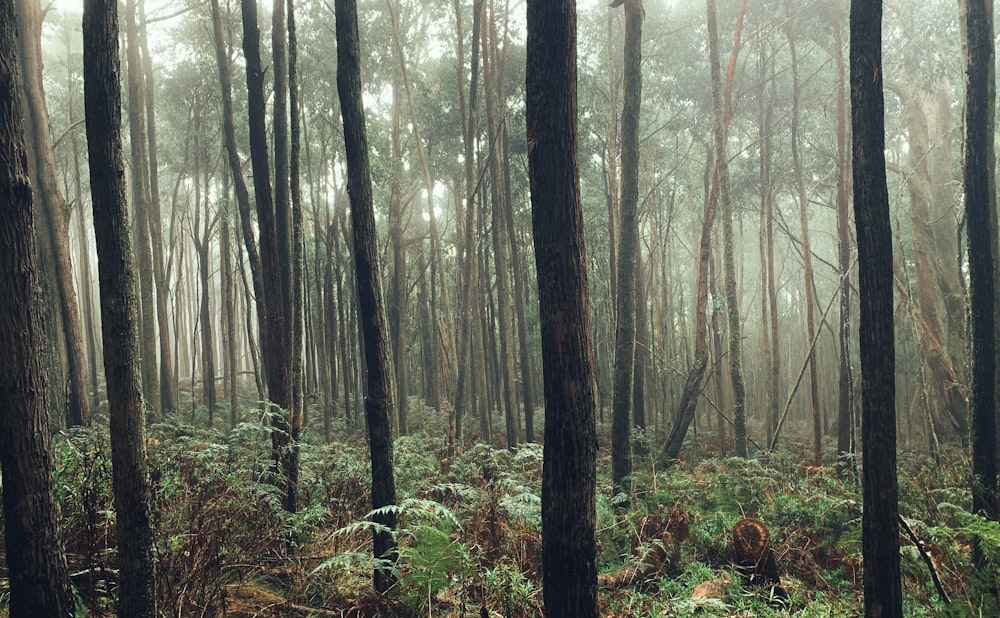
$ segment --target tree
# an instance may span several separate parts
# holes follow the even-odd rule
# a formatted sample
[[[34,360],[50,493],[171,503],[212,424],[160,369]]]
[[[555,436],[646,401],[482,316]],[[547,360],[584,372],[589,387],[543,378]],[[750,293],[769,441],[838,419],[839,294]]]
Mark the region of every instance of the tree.
[[[395,391],[391,349],[381,281],[378,243],[374,214],[371,177],[368,158],[368,144],[362,95],[360,47],[356,0],[336,0],[337,83],[342,115],[348,175],[348,193],[350,197],[357,293],[368,378],[365,408],[370,444],[372,476],[372,507],[377,510],[396,503],[393,462],[391,424],[395,403]],[[395,562],[396,550],[391,531],[396,525],[395,512],[385,511],[375,516],[375,521],[383,526],[374,531],[373,550],[375,559]],[[395,580],[389,571],[377,568],[374,575],[375,590],[385,592]]]
[[[0,348],[7,351],[0,359],[0,466],[3,476],[3,508],[6,557],[10,580],[10,616],[74,616],[75,609],[54,494],[52,450],[49,409],[46,399],[48,376],[45,360],[45,341],[35,244],[32,196],[24,134],[16,53],[14,8],[12,0],[0,0],[0,160],[6,164],[0,167],[0,335]]]
[[[728,169],[728,150],[726,146],[729,111],[728,100],[734,65],[731,61],[727,71],[725,98],[724,100],[718,45],[717,13],[715,0],[707,0],[707,16],[712,86],[714,128],[713,132],[716,155],[716,172],[719,188],[719,205],[721,210],[723,234],[723,262],[727,316],[728,320],[729,364],[734,400],[734,436],[737,456],[747,457],[745,421],[745,387],[741,364],[741,326],[735,276],[734,243],[732,225],[733,209]],[[738,13],[733,58],[739,45],[739,37],[747,1],[743,0]]]
[[[997,418],[996,299],[997,221],[995,187],[995,160],[993,134],[995,123],[995,61],[992,0],[966,0],[960,3],[967,44],[965,123],[965,167],[963,175],[968,233],[970,319],[972,339],[972,388],[971,401],[972,423],[972,511],[994,521],[998,518],[997,467]],[[994,566],[985,559],[981,538],[975,538],[974,560],[977,571],[984,615],[996,614],[998,602]]]
[[[865,615],[873,618],[902,616],[898,519],[898,482],[896,474],[895,349],[893,315],[892,238],[885,171],[881,28],[882,1],[852,0],[850,19],[850,51],[853,193],[858,249],[860,308],[860,353],[862,382],[863,502],[862,531],[864,570]]]
[[[130,240],[121,136],[121,95],[118,41],[119,31],[117,3],[109,0],[86,0],[83,15],[85,112],[101,299],[105,373],[107,382],[112,458],[112,481],[118,534],[120,571],[118,615],[126,618],[155,616],[155,575],[149,504],[150,491],[147,470],[140,370],[137,277]]]
[[[49,377],[56,399],[53,403],[60,410],[65,404],[67,424],[72,425],[89,425],[90,404],[87,394],[81,325],[70,254],[68,227],[71,209],[59,188],[49,129],[49,121],[42,76],[42,55],[41,42],[43,17],[40,2],[16,2],[19,35],[17,41],[23,100],[23,106],[29,171],[34,189],[39,254],[42,270],[42,283],[50,296],[48,303],[50,319],[46,327],[50,331],[49,342],[55,349],[51,363],[57,371]],[[68,400],[63,402],[64,394],[68,394]],[[95,383],[89,386],[97,390]]]
[[[550,618],[598,616],[595,530],[596,446],[594,371],[589,308],[587,265],[579,180],[577,121],[576,4],[571,0],[528,0],[527,11],[526,122],[536,270],[538,280],[545,411],[542,492],[542,555],[545,614]]]
[[[246,63],[251,160],[259,229],[262,281],[265,290],[274,290],[278,293],[264,293],[266,319],[261,328],[264,363],[267,376],[268,398],[278,408],[270,414],[272,429],[272,446],[275,462],[284,476],[285,509],[294,513],[296,506],[296,488],[289,480],[294,478],[290,420],[291,406],[291,332],[288,326],[290,299],[289,265],[288,260],[289,240],[281,241],[282,234],[288,235],[288,196],[284,188],[278,191],[279,203],[271,186],[267,141],[264,73],[260,57],[260,37],[255,0],[241,0],[243,22],[243,46]],[[287,186],[287,143],[284,150],[276,146],[276,183],[280,186]],[[280,142],[285,123],[282,115],[282,121],[274,124]],[[285,90],[276,100],[287,94],[287,81],[283,78],[275,85]],[[287,66],[283,59],[274,71],[287,73]],[[284,54],[284,44],[278,45]]]
[[[133,210],[135,218],[133,230],[139,277],[141,355],[143,390],[154,413],[159,413],[160,403],[159,373],[157,366],[155,287],[153,273],[153,258],[150,236],[150,175],[156,171],[150,169],[146,150],[147,142],[145,117],[144,90],[142,84],[144,72],[139,52],[137,12],[137,0],[128,0],[126,4],[126,43],[129,139],[131,159],[130,178],[132,184]]]
[[[636,283],[639,260],[638,215],[639,120],[642,82],[641,55],[643,9],[641,0],[628,0],[624,3],[625,21],[624,70],[621,145],[622,152],[621,223],[617,263],[612,265],[617,271],[616,321],[613,391],[613,440],[612,453],[613,479],[616,493],[629,493],[623,481],[631,472],[630,432],[633,424],[632,417],[636,345]]]

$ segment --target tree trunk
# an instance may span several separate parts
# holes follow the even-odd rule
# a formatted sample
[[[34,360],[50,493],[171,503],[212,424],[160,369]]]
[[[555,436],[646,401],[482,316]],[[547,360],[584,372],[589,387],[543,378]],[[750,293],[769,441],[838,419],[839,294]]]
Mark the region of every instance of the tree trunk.
[[[146,457],[139,354],[137,278],[130,241],[121,138],[121,98],[117,3],[105,0],[85,0],[83,17],[84,82],[90,177],[99,265],[105,369],[109,408],[112,458],[112,480],[119,548],[119,592],[118,615],[127,618],[156,616],[153,547],[149,502],[150,494]]]
[[[372,509],[379,509],[396,503],[391,430],[395,389],[379,262],[378,243],[374,214],[365,120],[362,99],[360,44],[355,0],[336,0],[337,82],[343,122],[352,225],[355,250],[354,254],[357,290],[368,377],[365,411],[369,435],[372,471]],[[373,552],[376,560],[388,560],[391,567],[397,556],[394,539],[388,530],[374,532]],[[396,581],[390,570],[376,569],[374,575],[375,591],[384,592]],[[395,528],[396,518],[394,512],[384,512],[373,519],[390,529]]]
[[[295,507],[294,485],[287,481],[293,477],[291,451],[291,431],[289,414],[291,409],[291,344],[287,321],[290,316],[286,310],[288,270],[287,252],[289,240],[280,238],[288,233],[286,213],[279,213],[288,207],[286,194],[284,204],[275,200],[271,188],[266,129],[263,69],[260,61],[258,20],[255,0],[241,0],[244,33],[243,44],[246,63],[251,157],[260,235],[262,282],[266,290],[278,290],[277,294],[264,294],[267,322],[262,330],[264,363],[267,376],[268,398],[278,408],[270,413],[273,456],[284,478],[285,509],[291,512]],[[276,184],[287,183],[287,167],[282,174],[276,169]],[[275,115],[276,143],[280,132],[277,124],[284,124],[284,116]],[[282,69],[275,68],[276,88],[280,85],[287,90],[284,80],[277,84],[277,75],[286,69],[282,61]],[[287,153],[276,148],[276,168]]]
[[[139,30],[138,34],[144,74],[143,82],[145,90],[144,96],[147,128],[149,168],[149,184],[150,196],[148,218],[152,253],[153,275],[156,291],[155,297],[157,325],[159,336],[159,371],[160,407],[162,411],[172,411],[177,408],[173,368],[171,360],[170,345],[171,339],[169,327],[168,300],[169,293],[168,278],[164,263],[162,220],[158,181],[158,151],[155,120],[153,67],[148,45],[147,19],[145,13],[145,0],[139,0]]]
[[[490,227],[496,285],[496,316],[498,324],[500,404],[504,412],[507,446],[514,449],[520,438],[519,414],[515,414],[513,343],[513,330],[511,326],[510,287],[510,273],[508,263],[508,247],[503,212],[506,208],[504,203],[503,180],[506,161],[502,161],[502,143],[500,139],[502,128],[497,121],[498,110],[503,111],[506,106],[498,95],[503,77],[502,67],[491,52],[497,49],[495,14],[495,4],[491,3],[490,21],[482,40],[482,46],[487,123],[487,130],[491,140],[491,149],[489,157],[490,189]]]
[[[479,68],[479,40],[484,0],[474,0],[471,55],[471,77],[467,107],[464,117],[464,134],[465,201],[464,216],[455,219],[464,223],[463,241],[464,255],[460,249],[459,254],[462,267],[460,282],[462,291],[461,308],[459,315],[460,337],[459,346],[460,354],[454,406],[454,426],[455,438],[460,444],[463,440],[463,419],[466,409],[474,407],[469,403],[469,384],[471,380],[473,356],[470,351],[475,347],[472,309],[478,284],[475,278],[478,270],[475,266],[477,253],[474,233],[476,211],[475,204],[476,187],[474,183],[475,157],[475,133],[476,129]],[[461,14],[456,0],[456,14]]]
[[[853,148],[854,203],[858,245],[860,308],[860,348],[862,381],[863,502],[862,531],[864,574],[865,615],[874,618],[897,618],[902,616],[898,520],[898,484],[896,470],[895,360],[893,312],[892,241],[885,171],[881,35],[882,2],[852,0],[850,21],[851,105]]]
[[[3,505],[5,552],[10,582],[9,612],[13,616],[74,616],[75,608],[54,493],[52,446],[49,409],[46,399],[48,377],[45,360],[45,340],[37,269],[31,187],[25,143],[16,53],[14,7],[10,0],[0,0],[0,162],[0,237],[0,325],[0,348],[7,351],[0,362],[0,469],[3,475]]]
[[[997,223],[995,188],[995,160],[993,134],[995,123],[995,62],[992,0],[964,0],[960,5],[962,12],[961,24],[967,35],[965,124],[964,185],[968,236],[970,321],[972,340],[972,512],[994,521],[998,518],[997,403],[996,299]],[[982,548],[983,538],[976,537],[973,546],[973,558],[976,569],[977,589],[985,616],[995,614],[998,606],[996,572]]]
[[[834,49],[837,72],[837,156],[836,169],[837,183],[836,194],[838,245],[838,263],[840,274],[844,281],[840,288],[840,315],[838,333],[839,365],[838,384],[838,456],[842,459],[855,452],[853,428],[853,384],[850,354],[850,313],[851,303],[847,281],[851,267],[851,239],[849,231],[849,151],[847,128],[847,105],[845,93],[846,77],[841,30],[842,16],[842,0],[836,0],[836,15],[834,21]]]
[[[159,372],[157,362],[155,286],[153,276],[153,266],[149,214],[150,209],[149,170],[146,149],[143,91],[143,66],[140,58],[136,10],[137,0],[126,0],[126,35],[128,114],[131,160],[130,174],[134,219],[133,233],[137,259],[140,307],[140,326],[142,385],[146,405],[151,407],[154,418],[160,414],[160,399]]]
[[[732,226],[733,209],[730,191],[726,138],[729,116],[729,95],[740,42],[741,28],[747,0],[741,0],[734,37],[734,47],[727,73],[724,100],[721,71],[719,60],[717,18],[715,0],[707,0],[708,30],[714,113],[714,139],[716,154],[716,171],[719,187],[719,203],[722,215],[723,239],[723,264],[725,283],[725,294],[728,320],[729,362],[734,401],[734,439],[737,456],[747,457],[745,418],[745,389],[741,366],[741,326],[735,274],[734,245]]]
[[[67,425],[89,425],[90,403],[88,398],[81,325],[70,254],[68,231],[70,208],[58,186],[49,130],[49,122],[42,77],[41,37],[43,17],[39,1],[16,2],[18,31],[17,46],[23,105],[28,163],[34,189],[38,239],[40,258],[50,262],[49,275],[42,274],[44,284],[54,289],[50,301],[53,320],[47,327],[56,335],[55,345],[57,357],[51,358],[58,371],[54,377],[50,372],[50,386],[59,393],[55,409],[65,409]],[[65,376],[62,368],[66,363]],[[64,378],[67,384],[59,383]]]
[[[813,341],[816,333],[814,286],[812,263],[812,254],[809,231],[808,210],[808,201],[805,188],[800,150],[800,121],[798,56],[796,50],[795,41],[790,25],[789,5],[785,3],[786,17],[785,34],[789,45],[792,79],[791,151],[796,194],[799,207],[801,236],[804,267],[804,281],[807,329],[807,341]],[[808,357],[810,381],[810,403],[813,426],[813,457],[815,465],[820,465],[822,458],[822,445],[821,441],[823,432],[819,406],[819,387],[816,363],[815,349],[810,347]]]
[[[542,493],[542,553],[545,614],[550,618],[585,618],[598,616],[595,531],[596,445],[594,374],[588,293],[586,254],[577,155],[577,130],[576,5],[570,0],[528,0],[526,89],[527,147],[541,324],[545,417]]]
[[[624,71],[621,143],[622,152],[621,221],[617,260],[612,266],[617,274],[616,318],[612,414],[612,461],[614,490],[616,494],[631,493],[623,481],[632,471],[630,437],[632,425],[633,389],[635,367],[636,305],[635,292],[639,258],[638,201],[639,149],[639,125],[642,81],[641,64],[642,25],[644,10],[640,0],[627,0],[624,4],[625,20]]]
[[[291,418],[291,441],[288,466],[289,486],[286,496],[286,507],[289,512],[297,512],[299,472],[299,439],[304,420],[305,409],[304,396],[303,346],[304,326],[304,293],[303,222],[301,188],[299,174],[301,139],[298,81],[298,59],[296,25],[293,0],[287,0],[288,35],[289,108],[290,137],[289,172],[291,207],[290,253],[287,257],[290,261],[291,280],[290,291],[291,298],[290,311],[292,379]]]

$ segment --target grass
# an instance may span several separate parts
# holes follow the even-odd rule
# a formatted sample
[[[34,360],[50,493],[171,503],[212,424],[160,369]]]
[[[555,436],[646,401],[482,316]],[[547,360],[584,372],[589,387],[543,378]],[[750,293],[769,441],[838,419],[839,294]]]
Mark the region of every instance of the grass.
[[[334,445],[322,444],[318,436],[305,431],[301,448],[300,513],[290,515],[281,510],[281,496],[264,481],[270,467],[270,439],[263,424],[249,421],[229,431],[199,429],[175,422],[152,426],[149,450],[155,491],[154,512],[159,599],[163,614],[218,616],[537,616],[542,614],[540,497],[542,448],[526,444],[515,453],[480,443],[447,458],[444,440],[421,433],[395,441],[400,560],[390,565],[371,557],[369,470],[363,434],[340,425]],[[804,466],[792,450],[763,459],[713,458],[662,466],[654,445],[636,454],[628,509],[617,508],[611,490],[608,449],[601,450],[597,504],[597,544],[604,616],[735,616],[853,616],[862,614],[860,500],[857,483],[840,475],[835,467]],[[991,558],[1000,559],[1000,527],[966,512],[970,494],[963,484],[969,463],[963,453],[952,453],[946,466],[913,454],[900,458],[901,513],[924,546],[952,603],[945,605],[932,584],[928,567],[915,545],[903,539],[903,582],[907,616],[973,615],[977,593],[971,582],[971,535],[980,535]],[[61,434],[56,441],[56,479],[76,591],[89,616],[114,615],[116,590],[115,518],[111,505],[108,435],[98,429]],[[730,528],[742,517],[755,517],[769,526],[789,609],[778,609],[766,590],[746,590],[729,559]],[[371,574],[374,568],[391,568],[400,581],[385,598],[371,592]]]

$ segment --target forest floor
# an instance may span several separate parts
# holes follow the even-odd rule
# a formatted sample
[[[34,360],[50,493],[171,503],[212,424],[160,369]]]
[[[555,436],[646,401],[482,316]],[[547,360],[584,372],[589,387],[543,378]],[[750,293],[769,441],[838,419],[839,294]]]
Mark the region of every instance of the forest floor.
[[[481,443],[447,457],[444,435],[444,420],[423,409],[414,435],[395,440],[399,560],[391,567],[399,582],[383,598],[372,591],[372,569],[384,566],[371,557],[370,476],[364,433],[338,422],[330,445],[314,432],[303,432],[298,514],[283,512],[280,493],[266,480],[271,470],[270,439],[262,417],[240,424],[234,430],[204,429],[203,409],[194,424],[166,422],[151,426],[148,441],[153,483],[159,606],[164,616],[348,616],[528,617],[542,615],[540,502],[542,446],[525,444],[513,452]],[[602,428],[598,467],[597,544],[603,617],[657,616],[861,616],[861,491],[856,478],[832,465],[806,465],[806,448],[787,442],[782,452],[745,459],[719,457],[705,431],[686,448],[686,459],[668,466],[641,432],[635,436],[631,501],[611,494],[608,428]],[[971,535],[980,534],[995,565],[1000,563],[1000,528],[967,512],[969,458],[957,449],[940,461],[907,452],[900,456],[900,512],[911,533],[901,534],[905,616],[975,616],[976,592],[969,587]],[[115,531],[110,488],[110,454],[106,430],[73,430],[56,436],[56,479],[74,585],[85,615],[113,616],[116,581]],[[731,528],[744,517],[756,518],[768,527],[784,594],[748,586],[732,561]],[[945,602],[932,580],[932,568],[950,602]],[[6,598],[6,579],[0,582],[0,615]]]

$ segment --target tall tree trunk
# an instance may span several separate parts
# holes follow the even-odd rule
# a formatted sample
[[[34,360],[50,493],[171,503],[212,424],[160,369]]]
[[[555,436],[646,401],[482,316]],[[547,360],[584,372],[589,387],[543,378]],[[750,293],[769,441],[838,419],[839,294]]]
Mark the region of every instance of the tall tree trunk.
[[[674,425],[663,447],[663,452],[672,460],[676,460],[679,456],[683,442],[690,424],[694,419],[708,358],[707,348],[709,268],[711,257],[711,243],[712,229],[716,215],[718,198],[718,189],[717,176],[713,175],[711,189],[705,199],[705,211],[699,244],[695,299],[696,304],[694,341],[695,353],[693,362],[685,381],[680,400],[676,408]],[[712,150],[709,146],[706,161],[706,173],[713,165]]]
[[[348,173],[348,193],[350,197],[357,290],[368,377],[368,388],[365,400],[365,411],[369,433],[372,473],[372,509],[378,509],[396,503],[390,418],[394,412],[394,379],[381,279],[368,156],[368,145],[362,98],[360,44],[355,0],[336,0],[337,82],[342,114]],[[394,563],[397,555],[394,540],[390,531],[396,524],[395,512],[385,512],[373,518],[388,529],[374,532],[373,550],[375,559]],[[375,590],[385,592],[396,580],[390,570],[376,569],[374,575]]]
[[[881,50],[882,2],[852,0],[850,20],[850,70],[853,149],[854,204],[859,256],[860,328],[860,349],[862,378],[863,506],[862,527],[865,615],[876,618],[897,618],[902,616],[898,519],[898,484],[896,466],[895,366],[891,234],[888,197],[885,175],[884,135],[884,110]]]
[[[13,616],[73,616],[76,611],[61,534],[58,508],[54,494],[52,446],[49,408],[46,401],[48,375],[45,360],[45,342],[38,277],[31,192],[22,118],[21,86],[17,68],[14,8],[12,0],[0,0],[0,162],[0,235],[0,323],[0,349],[7,351],[0,361],[0,467],[4,479],[2,492],[5,550],[10,582],[9,612]]]
[[[998,519],[997,402],[996,296],[997,224],[995,185],[995,158],[993,136],[995,121],[995,60],[992,0],[964,0],[960,4],[962,15],[961,25],[966,33],[967,47],[965,121],[964,185],[968,236],[970,322],[972,338],[972,511],[994,521]],[[975,537],[973,547],[973,558],[977,573],[977,594],[983,595],[979,603],[986,615],[996,614],[998,606],[996,572],[982,548],[983,538]]]
[[[816,333],[814,286],[808,215],[808,201],[805,188],[803,169],[800,150],[800,140],[799,69],[795,41],[790,24],[790,8],[786,1],[785,6],[786,23],[785,34],[789,46],[792,80],[791,149],[793,173],[795,180],[796,197],[799,205],[800,224],[804,270],[804,279],[807,331],[807,341],[813,341]],[[807,359],[809,365],[810,387],[810,403],[813,426],[813,458],[816,465],[820,465],[822,458],[822,438],[823,430],[819,406],[819,385],[814,347],[810,347]]]
[[[576,4],[571,0],[527,0],[526,112],[529,174],[541,327],[545,417],[542,493],[542,553],[545,614],[550,618],[596,618],[598,614],[595,521],[596,462],[595,389],[587,275],[587,266],[577,153],[577,125]]]
[[[270,177],[266,130],[263,70],[260,59],[256,0],[241,0],[243,20],[243,45],[246,62],[251,158],[257,208],[263,285],[265,289],[278,290],[278,294],[264,294],[267,322],[262,330],[264,359],[268,388],[268,398],[278,408],[270,413],[273,456],[283,475],[284,506],[290,513],[296,506],[295,486],[288,480],[293,478],[291,450],[291,431],[289,415],[291,408],[291,346],[287,306],[291,294],[286,294],[289,275],[287,258],[289,245],[287,223],[287,194],[283,194],[284,203],[274,199]],[[276,182],[280,185],[287,182],[287,166],[277,170],[287,152],[276,147]],[[285,90],[278,98],[284,98],[288,88],[283,77],[278,84],[278,74],[288,71],[283,61],[280,69],[275,65],[276,90],[280,84]],[[280,133],[279,124],[285,124],[284,116],[275,113],[276,144]],[[280,0],[274,5],[277,11]],[[283,14],[284,4],[279,4]]]
[[[843,54],[842,28],[842,0],[836,0],[836,10],[834,22],[834,49],[837,73],[836,101],[837,107],[836,126],[837,130],[836,195],[838,242],[838,266],[844,282],[840,287],[840,315],[838,333],[839,367],[838,380],[838,439],[837,444],[838,456],[843,460],[855,451],[853,428],[853,384],[850,353],[850,313],[851,303],[847,281],[851,267],[851,239],[849,231],[849,161],[850,153],[847,130],[846,71]]]
[[[173,387],[174,375],[170,351],[171,338],[169,327],[168,300],[169,293],[168,278],[164,263],[162,240],[163,236],[158,179],[158,149],[156,136],[153,70],[152,60],[149,51],[147,21],[145,13],[145,0],[139,0],[138,10],[139,28],[138,34],[144,75],[143,79],[148,145],[150,198],[148,215],[149,229],[151,240],[153,275],[156,291],[155,297],[157,325],[159,336],[159,366],[160,406],[162,411],[171,411],[177,408],[176,395]]]
[[[478,270],[475,266],[477,253],[474,233],[476,212],[475,203],[476,188],[474,179],[475,161],[475,137],[477,129],[477,110],[479,67],[479,41],[484,0],[473,0],[473,11],[471,62],[471,77],[466,111],[464,115],[464,134],[465,202],[464,217],[456,217],[464,223],[463,241],[465,254],[459,253],[462,266],[460,282],[462,291],[461,308],[459,315],[460,336],[459,345],[459,360],[454,409],[455,420],[454,425],[455,439],[462,443],[463,419],[466,409],[470,409],[469,385],[474,371],[472,364],[474,356],[471,352],[474,348],[474,320],[472,310],[478,285],[476,278]],[[456,15],[461,14],[456,0]]]
[[[635,364],[636,310],[635,287],[639,261],[638,210],[639,123],[642,85],[641,64],[642,25],[644,10],[640,0],[624,0],[625,22],[623,103],[622,112],[622,155],[621,222],[617,263],[612,265],[617,274],[616,321],[613,379],[612,460],[614,490],[616,494],[629,494],[631,489],[623,483],[632,471],[630,437],[632,425],[633,387]]]
[[[65,409],[67,425],[89,425],[90,403],[87,394],[81,323],[70,255],[68,228],[70,216],[69,206],[58,186],[49,130],[49,122],[42,77],[41,33],[43,17],[39,1],[17,2],[17,53],[22,90],[26,139],[25,144],[34,191],[39,251],[41,260],[49,262],[48,275],[42,274],[43,284],[52,287],[51,306],[52,322],[46,327],[53,330],[49,343],[55,345],[57,356],[51,359],[57,374],[50,373],[50,385],[57,393],[56,409]]]
[[[228,386],[230,422],[230,427],[234,429],[240,417],[238,402],[238,368],[236,339],[237,325],[237,315],[234,295],[232,253],[232,244],[230,239],[231,209],[227,202],[221,218],[220,237],[220,244],[219,248],[221,265],[222,313],[226,337],[226,356],[228,364]]]
[[[399,84],[401,67],[397,65],[393,75],[391,146],[391,179],[388,219],[392,266],[387,309],[396,383],[397,418],[395,419],[398,435],[408,434],[406,412],[407,398],[405,364],[407,293],[405,244],[403,225],[403,201],[400,183],[403,172],[401,125],[401,89]],[[395,21],[398,15],[393,11],[390,18]],[[393,31],[398,33],[398,24],[393,23]]]
[[[487,128],[491,141],[489,160],[490,186],[490,226],[497,292],[496,315],[498,324],[500,384],[501,392],[499,402],[503,407],[508,448],[515,448],[520,436],[519,415],[515,413],[513,343],[510,300],[510,273],[508,263],[508,245],[503,213],[506,207],[504,203],[504,168],[508,162],[502,160],[501,127],[497,120],[498,109],[502,113],[506,106],[498,95],[503,77],[503,68],[494,55],[497,48],[496,4],[491,2],[489,23],[482,38],[482,45],[487,124]],[[505,113],[499,122],[506,124]]]
[[[714,139],[716,154],[716,171],[719,187],[719,203],[722,216],[723,240],[723,264],[725,283],[725,294],[728,320],[729,362],[734,400],[733,420],[736,455],[742,457],[747,457],[745,418],[745,389],[741,366],[741,326],[735,274],[734,245],[732,226],[733,211],[728,171],[728,157],[726,145],[729,110],[729,95],[740,36],[746,0],[741,0],[734,37],[734,47],[727,73],[724,100],[721,70],[719,60],[717,18],[715,0],[707,0],[708,27],[714,115]]]
[[[304,302],[303,218],[301,188],[299,175],[301,140],[298,76],[298,55],[294,0],[287,0],[288,34],[288,69],[290,138],[289,173],[291,208],[290,252],[289,256],[291,280],[290,291],[291,298],[290,311],[292,379],[291,440],[288,468],[289,486],[286,497],[286,509],[291,512],[297,512],[299,472],[299,439],[304,420],[304,383],[303,360]]]
[[[212,0],[211,9],[213,28],[213,39],[215,48],[222,102],[224,143],[240,216],[242,234],[248,257],[261,332],[267,325],[265,296],[260,259],[254,234],[250,208],[249,192],[243,176],[238,147],[236,143],[232,101],[231,64],[223,35],[219,0]]]
[[[153,547],[149,502],[150,494],[146,457],[139,352],[137,277],[131,246],[124,176],[124,162],[121,140],[121,97],[117,3],[107,0],[85,0],[83,17],[84,85],[91,187],[101,290],[104,355],[110,419],[113,494],[118,535],[119,575],[118,615],[127,618],[156,616]]]
[[[151,407],[154,417],[160,414],[160,399],[159,372],[157,362],[155,286],[153,276],[153,263],[150,236],[150,218],[149,161],[146,151],[146,132],[143,93],[143,69],[139,48],[137,20],[137,0],[126,0],[126,35],[128,114],[130,142],[132,195],[134,218],[133,233],[137,259],[140,307],[141,366],[145,403]]]

